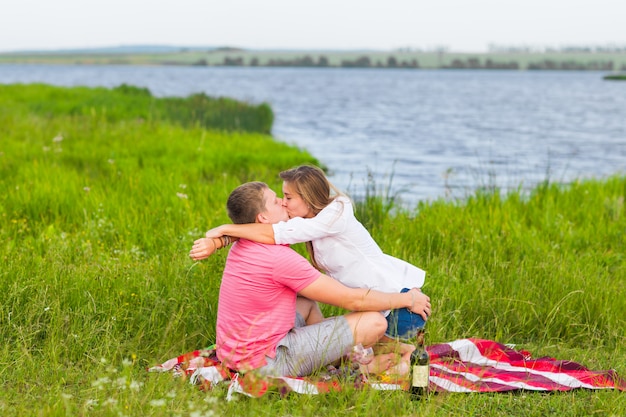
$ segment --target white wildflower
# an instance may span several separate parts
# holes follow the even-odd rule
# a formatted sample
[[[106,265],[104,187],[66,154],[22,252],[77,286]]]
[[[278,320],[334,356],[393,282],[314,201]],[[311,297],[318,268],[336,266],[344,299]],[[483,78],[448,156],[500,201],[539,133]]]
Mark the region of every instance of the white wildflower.
[[[206,396],[204,399],[204,400],[207,404],[214,405],[218,403],[218,399],[216,397],[212,396]]]
[[[91,386],[99,389],[103,389],[105,385],[109,384],[111,382],[110,378],[105,376],[105,377],[98,378],[97,380],[92,382]]]
[[[110,405],[115,406],[117,403],[118,402],[116,398],[111,397],[107,399],[101,404],[104,405]]]
[[[59,143],[59,142],[63,141],[63,137],[60,133],[58,134],[53,138],[53,142],[55,143]]]
[[[188,199],[188,196],[186,194],[182,193],[178,193],[176,194],[179,198],[184,199]]]
[[[155,399],[150,401],[150,406],[155,407],[161,407],[166,405],[166,400],[163,398],[159,399]]]
[[[129,386],[131,390],[138,391],[143,385],[143,383],[136,381],[132,380],[134,381],[131,381],[130,386]]]
[[[98,402],[96,399],[89,399],[85,401],[85,407],[91,408],[89,407],[97,406]]]
[[[119,377],[121,378],[117,378],[115,382],[115,386],[119,388],[125,389],[127,385],[127,382],[126,377]]]

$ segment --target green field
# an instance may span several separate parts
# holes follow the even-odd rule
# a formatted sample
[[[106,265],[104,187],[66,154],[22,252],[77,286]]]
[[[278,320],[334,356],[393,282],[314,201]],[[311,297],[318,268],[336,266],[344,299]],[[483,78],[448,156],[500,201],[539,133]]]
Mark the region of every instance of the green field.
[[[232,48],[222,48],[202,50],[182,48],[178,51],[157,53],[76,53],[66,52],[32,53],[0,53],[0,63],[55,64],[88,65],[189,65],[212,66],[278,66],[301,67],[345,67],[420,68],[424,69],[457,68],[528,70],[573,70],[626,71],[626,53],[620,52],[503,52],[473,53],[402,50],[392,51],[292,51],[248,50]]]
[[[1,416],[325,416],[470,416],[623,415],[626,397],[622,392],[581,390],[552,394],[532,393],[432,395],[426,402],[411,402],[403,392],[356,391],[347,387],[344,392],[313,396],[293,394],[282,400],[276,395],[226,402],[224,386],[205,393],[179,379],[145,372],[147,367],[214,342],[217,294],[226,252],[196,264],[187,255],[193,241],[207,229],[227,221],[224,205],[229,192],[243,181],[263,180],[279,191],[278,171],[303,163],[316,163],[310,154],[274,140],[267,132],[268,108],[240,103],[216,103],[206,97],[180,99],[174,107],[169,98],[156,99],[144,90],[127,86],[114,89],[61,88],[42,85],[0,85],[0,306]],[[429,323],[428,344],[474,336],[514,344],[536,355],[576,361],[594,369],[613,369],[626,377],[626,240],[626,176],[618,174],[605,180],[576,181],[566,187],[545,182],[528,195],[514,192],[502,197],[497,190],[481,192],[461,200],[427,202],[408,212],[381,197],[373,183],[368,198],[358,203],[357,215],[386,252],[425,268],[428,272],[425,290],[433,300],[433,317]],[[245,113],[251,122],[243,129],[240,121]],[[323,307],[326,315],[342,312],[335,308]],[[224,109],[219,121],[208,115]]]

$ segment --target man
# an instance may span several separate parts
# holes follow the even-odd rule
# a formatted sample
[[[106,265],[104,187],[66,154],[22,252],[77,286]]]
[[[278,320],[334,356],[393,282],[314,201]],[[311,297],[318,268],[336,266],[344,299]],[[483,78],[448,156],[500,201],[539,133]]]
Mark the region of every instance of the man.
[[[426,319],[431,312],[430,299],[416,288],[404,293],[385,293],[372,290],[349,288],[312,267],[307,260],[287,246],[263,244],[241,239],[234,243],[229,253],[223,275],[218,304],[216,346],[218,358],[229,368],[240,371],[256,370],[261,374],[277,376],[304,376],[347,355],[354,345],[372,346],[384,336],[388,321],[378,312],[386,309],[407,308]],[[227,204],[228,213],[233,223],[275,223],[289,219],[281,199],[263,182],[250,182],[237,187],[230,195]],[[223,238],[205,239],[195,241],[189,256],[196,260],[203,259],[228,242]],[[340,307],[353,312],[342,316],[323,319],[315,301]],[[393,364],[389,354],[384,359],[390,363],[381,365],[386,369]]]

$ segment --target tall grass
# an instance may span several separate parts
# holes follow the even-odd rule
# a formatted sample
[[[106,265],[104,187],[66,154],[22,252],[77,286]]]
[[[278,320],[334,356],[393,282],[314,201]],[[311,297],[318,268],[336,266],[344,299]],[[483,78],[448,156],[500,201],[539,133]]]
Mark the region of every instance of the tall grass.
[[[624,202],[626,183],[623,177],[616,176],[603,181],[577,182],[566,188],[557,184],[544,184],[526,197],[515,191],[503,197],[497,191],[476,194],[465,200],[454,203],[443,201],[420,205],[415,213],[399,212],[376,239],[396,247],[395,254],[424,267],[429,273],[425,290],[439,294],[435,299],[439,308],[446,312],[433,318],[431,335],[441,340],[462,336],[487,337],[510,343],[527,343],[543,346],[559,343],[619,349],[624,343],[624,319],[617,312],[626,309],[624,294],[626,240],[624,236],[626,225]],[[445,320],[440,326],[434,325],[439,320]]]
[[[621,393],[582,391],[549,396],[533,393],[520,394],[438,395],[423,403],[409,402],[403,393],[356,391],[347,386],[344,392],[317,396],[294,395],[281,402],[275,395],[226,403],[224,386],[204,393],[169,375],[147,374],[144,369],[176,355],[214,343],[217,294],[226,252],[197,264],[187,257],[191,243],[208,228],[227,221],[224,205],[229,192],[243,181],[263,180],[279,191],[278,171],[303,163],[317,163],[313,157],[262,134],[208,129],[195,124],[184,125],[166,115],[138,119],[135,112],[111,114],[104,106],[82,111],[87,95],[109,101],[110,90],[94,89],[75,97],[60,89],[56,92],[64,99],[48,113],[32,107],[49,99],[50,90],[43,86],[3,86],[0,90],[0,294],[0,381],[0,414],[5,415],[76,416],[205,415],[433,415],[610,415],[626,408],[626,400]],[[626,370],[624,304],[626,211],[624,205],[626,178],[618,176],[602,181],[582,181],[566,188],[546,183],[529,196],[479,193],[463,201],[422,203],[415,211],[395,210],[391,201],[371,195],[358,212],[384,250],[428,270],[426,291],[434,301],[434,314],[428,328],[429,344],[472,336],[519,344],[535,353],[579,361],[593,368]],[[133,98],[123,94],[115,99],[120,108],[132,108]]]

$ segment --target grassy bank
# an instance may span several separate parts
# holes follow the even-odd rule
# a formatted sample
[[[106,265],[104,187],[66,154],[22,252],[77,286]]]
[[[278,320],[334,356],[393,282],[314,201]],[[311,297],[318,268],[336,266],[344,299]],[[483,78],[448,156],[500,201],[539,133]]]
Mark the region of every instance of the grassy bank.
[[[205,393],[167,375],[146,374],[145,368],[214,341],[216,299],[226,252],[196,265],[186,256],[192,242],[208,228],[228,220],[223,206],[229,192],[243,181],[263,180],[279,191],[278,171],[315,159],[308,154],[278,142],[263,133],[241,132],[229,125],[212,129],[194,121],[185,124],[167,111],[137,115],[136,95],[101,89],[64,89],[41,86],[0,86],[0,307],[1,371],[0,414],[17,416],[266,415],[409,416],[480,415],[485,416],[616,415],[626,407],[625,394],[611,391],[580,391],[550,395],[536,393],[433,396],[427,403],[411,403],[403,392],[345,392],[313,397],[295,394],[280,402],[275,395],[226,403],[224,388]],[[603,181],[584,181],[565,188],[545,183],[526,198],[519,195],[478,194],[462,202],[436,201],[390,217],[384,201],[375,197],[359,206],[359,215],[386,252],[420,265],[428,271],[426,291],[434,300],[434,315],[429,326],[429,344],[471,336],[517,344],[539,356],[547,355],[576,361],[596,369],[614,368],[626,375],[625,281],[626,177],[616,177]]]
[[[141,88],[123,84],[112,89],[79,87],[71,88],[56,87],[42,84],[34,84],[27,87],[20,85],[0,85],[0,105],[6,108],[16,106],[12,112],[19,114],[31,114],[51,119],[60,116],[83,118],[95,117],[102,122],[118,122],[122,121],[168,123],[186,127],[200,127],[217,130],[266,133],[270,133],[273,122],[273,112],[267,103],[253,105],[222,97],[214,98],[201,93],[184,98],[175,97],[155,98],[147,88]]]

